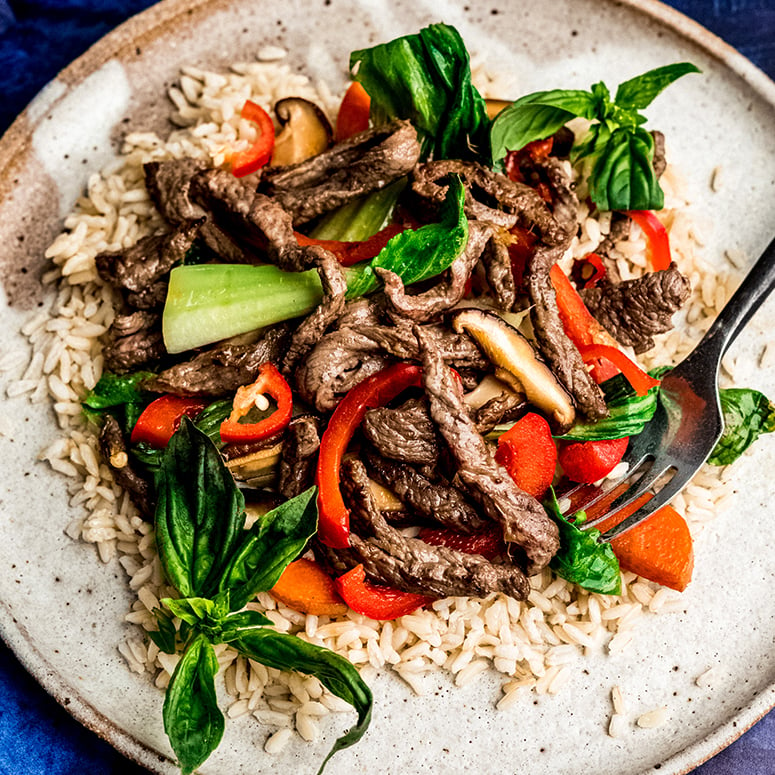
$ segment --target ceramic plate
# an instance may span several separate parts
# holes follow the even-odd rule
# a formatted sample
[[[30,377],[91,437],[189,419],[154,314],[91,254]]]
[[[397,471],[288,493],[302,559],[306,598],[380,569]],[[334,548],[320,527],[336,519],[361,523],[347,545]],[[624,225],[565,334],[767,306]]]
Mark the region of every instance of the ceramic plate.
[[[338,88],[344,84],[349,50],[410,32],[439,19],[458,26],[471,51],[490,68],[506,75],[506,98],[537,89],[585,87],[604,78],[611,86],[652,67],[688,59],[704,70],[675,84],[650,110],[650,125],[662,129],[690,184],[696,214],[705,227],[703,258],[723,263],[723,248],[736,248],[753,257],[765,247],[775,226],[772,209],[775,180],[775,85],[725,44],[682,16],[654,2],[586,0],[472,3],[437,0],[198,1],[166,0],[109,34],[44,90],[0,142],[0,235],[3,287],[1,352],[26,351],[18,330],[42,299],[38,282],[45,250],[90,174],[112,158],[122,133],[134,128],[164,129],[169,106],[164,93],[184,63],[215,69],[240,58],[252,59],[262,44],[278,44],[290,50],[293,64]],[[696,540],[696,573],[679,612],[644,618],[635,643],[619,655],[594,654],[577,665],[571,683],[556,697],[526,695],[524,703],[503,713],[493,709],[500,693],[494,676],[459,691],[440,675],[434,690],[419,699],[390,674],[375,681],[375,718],[364,741],[333,759],[332,773],[504,772],[615,775],[686,772],[735,738],[773,705],[775,677],[775,565],[765,537],[771,535],[771,484],[761,473],[775,467],[775,439],[765,438],[737,464],[733,503]],[[58,433],[47,405],[6,399],[2,404],[0,462],[4,473],[0,529],[0,632],[28,669],[74,715],[130,757],[158,774],[176,772],[161,724],[162,695],[147,678],[130,672],[116,647],[133,629],[122,621],[131,600],[120,565],[100,563],[93,547],[71,541],[62,531],[79,510],[70,507],[65,481],[35,457]],[[229,721],[223,744],[201,770],[206,773],[312,772],[350,717],[327,724],[325,739],[314,745],[291,746],[275,759],[261,750],[267,733],[253,718]],[[775,298],[757,315],[734,346],[741,383],[775,395],[775,375],[758,368],[758,359],[775,326]],[[657,730],[632,727],[616,740],[606,735],[612,685],[625,688],[631,717],[657,706],[668,706],[669,720]],[[713,666],[719,681],[713,691],[696,686],[697,677]],[[724,186],[714,194],[708,183],[717,165],[724,165]]]

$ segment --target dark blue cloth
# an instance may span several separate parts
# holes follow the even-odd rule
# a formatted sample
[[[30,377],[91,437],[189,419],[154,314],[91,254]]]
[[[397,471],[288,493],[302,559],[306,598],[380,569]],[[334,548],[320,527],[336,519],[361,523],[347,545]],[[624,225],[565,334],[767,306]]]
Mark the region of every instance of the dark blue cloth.
[[[0,134],[4,131],[34,95],[66,65],[123,20],[153,4],[150,0],[31,0],[27,2],[0,1]],[[111,775],[118,773],[141,775],[146,771],[132,764],[92,733],[79,725],[30,678],[10,650],[0,644],[0,775]],[[771,76],[775,78],[775,0],[668,0],[668,4],[692,17],[731,44]],[[773,775],[775,771],[775,711],[728,748],[695,771],[695,775]]]

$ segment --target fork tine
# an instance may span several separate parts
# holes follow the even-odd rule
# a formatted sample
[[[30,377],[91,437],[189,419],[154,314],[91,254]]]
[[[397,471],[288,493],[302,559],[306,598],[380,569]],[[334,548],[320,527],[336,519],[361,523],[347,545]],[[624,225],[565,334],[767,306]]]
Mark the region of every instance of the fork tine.
[[[674,467],[659,460],[655,460],[647,471],[636,480],[622,493],[615,498],[608,507],[606,516],[611,514],[625,507],[650,490],[656,481]]]
[[[618,536],[635,527],[650,516],[660,508],[668,503],[685,485],[692,476],[688,473],[681,473],[677,472],[669,482],[645,504],[615,526],[611,528],[602,535],[599,540],[609,542]]]

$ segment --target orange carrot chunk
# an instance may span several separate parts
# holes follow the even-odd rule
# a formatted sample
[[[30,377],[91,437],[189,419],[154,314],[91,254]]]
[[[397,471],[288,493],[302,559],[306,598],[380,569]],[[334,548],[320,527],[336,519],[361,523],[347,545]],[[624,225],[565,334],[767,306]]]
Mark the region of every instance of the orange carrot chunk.
[[[334,581],[327,574],[320,565],[311,559],[301,558],[289,564],[271,591],[273,596],[293,609],[302,613],[316,615],[338,615],[346,613],[347,607],[337,591]]]

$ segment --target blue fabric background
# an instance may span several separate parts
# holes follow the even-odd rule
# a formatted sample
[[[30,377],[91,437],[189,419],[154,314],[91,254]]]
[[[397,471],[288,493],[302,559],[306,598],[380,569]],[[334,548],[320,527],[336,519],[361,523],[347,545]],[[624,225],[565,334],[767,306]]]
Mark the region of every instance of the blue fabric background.
[[[67,64],[122,21],[152,4],[151,0],[36,0],[13,2],[0,0],[0,134],[4,131],[35,94]],[[0,775],[141,775],[147,772],[128,761],[92,733],[79,725],[28,675],[10,651],[0,643]],[[667,0],[669,4],[693,18],[731,44],[771,76],[775,78],[775,0]],[[728,748],[697,769],[693,775],[775,775],[775,711]]]

